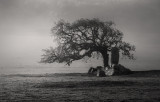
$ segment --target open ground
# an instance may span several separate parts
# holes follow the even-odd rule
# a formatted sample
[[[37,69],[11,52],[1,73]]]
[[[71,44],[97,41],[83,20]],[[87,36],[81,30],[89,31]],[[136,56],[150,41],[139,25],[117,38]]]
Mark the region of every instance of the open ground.
[[[133,74],[129,75],[118,76],[102,77],[88,76],[87,74],[81,73],[56,74],[27,74],[5,75],[1,75],[0,78],[0,102],[55,102],[160,102],[160,71],[144,71],[139,72],[134,72]]]

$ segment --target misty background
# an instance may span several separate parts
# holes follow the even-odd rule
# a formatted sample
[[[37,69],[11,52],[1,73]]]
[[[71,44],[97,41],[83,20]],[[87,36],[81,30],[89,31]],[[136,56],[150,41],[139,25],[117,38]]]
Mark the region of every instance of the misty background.
[[[120,59],[120,63],[132,70],[159,70],[160,52],[160,39],[160,1],[158,0],[0,0],[0,74],[27,73],[43,73],[76,72],[87,72],[90,66],[95,66],[102,65],[102,59],[90,59],[87,63],[83,60],[74,62],[71,66],[66,66],[65,63],[59,64],[55,63],[51,64],[42,64],[38,63],[43,53],[42,50],[50,47],[50,46],[54,47],[56,46],[51,35],[51,29],[58,20],[63,19],[69,22],[72,22],[78,19],[83,18],[98,18],[104,21],[111,21],[115,22],[117,28],[124,33],[124,41],[128,42],[136,46],[136,50],[135,54],[136,60]]]

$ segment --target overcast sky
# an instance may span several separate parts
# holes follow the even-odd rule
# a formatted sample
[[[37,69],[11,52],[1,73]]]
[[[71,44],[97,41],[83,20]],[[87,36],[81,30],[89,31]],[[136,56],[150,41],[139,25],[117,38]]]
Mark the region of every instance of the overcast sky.
[[[0,0],[0,67],[14,67],[37,66],[41,66],[41,64],[37,63],[40,59],[41,55],[43,54],[42,50],[51,46],[55,47],[55,45],[51,36],[51,29],[54,25],[54,23],[60,19],[66,20],[70,22],[82,18],[99,18],[102,20],[111,20],[115,22],[117,28],[121,30],[124,34],[124,41],[132,43],[136,46],[136,50],[135,55],[138,60],[134,61],[122,60],[121,63],[125,64],[130,67],[134,70],[141,69],[159,69],[160,53],[160,25],[160,0]],[[49,66],[55,66],[53,64]],[[75,65],[79,63],[78,61]],[[85,64],[82,65],[85,67]]]

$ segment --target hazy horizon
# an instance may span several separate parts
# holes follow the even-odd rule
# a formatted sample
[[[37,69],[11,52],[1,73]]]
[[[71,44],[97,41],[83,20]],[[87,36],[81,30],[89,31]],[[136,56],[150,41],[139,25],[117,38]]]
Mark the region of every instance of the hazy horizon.
[[[160,23],[160,0],[0,0],[0,63],[0,74],[10,72],[15,72],[19,73],[25,71],[31,72],[34,71],[38,73],[47,71],[51,73],[57,70],[57,72],[64,72],[58,70],[63,69],[69,72],[76,72],[80,71],[81,66],[81,72],[85,72],[91,66],[102,65],[102,59],[96,60],[91,59],[87,64],[83,61],[78,61],[74,62],[70,69],[65,69],[62,67],[66,67],[64,63],[60,64],[42,64],[38,63],[43,53],[42,50],[51,47],[49,46],[56,47],[51,36],[51,29],[58,20],[63,19],[67,21],[72,22],[78,19],[83,18],[91,19],[92,18],[98,18],[104,21],[111,21],[115,22],[117,28],[124,33],[124,41],[128,42],[135,45],[136,49],[135,56],[137,60],[128,60],[120,59],[120,63],[132,70],[159,70],[160,52],[160,39],[160,31],[159,27]],[[48,67],[58,67],[52,69],[46,69]],[[77,65],[80,68],[74,69]],[[23,68],[21,69],[17,69],[15,68]],[[45,69],[43,70],[41,68]]]

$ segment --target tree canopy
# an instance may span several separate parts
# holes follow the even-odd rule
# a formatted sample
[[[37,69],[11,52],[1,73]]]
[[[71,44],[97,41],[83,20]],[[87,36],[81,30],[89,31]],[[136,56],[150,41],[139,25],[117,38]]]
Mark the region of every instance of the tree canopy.
[[[63,20],[58,21],[54,27],[52,29],[52,33],[54,36],[58,45],[57,47],[43,50],[46,52],[42,55],[41,62],[44,63],[51,63],[56,62],[61,63],[66,62],[69,66],[74,60],[79,60],[85,57],[91,57],[94,51],[102,55],[105,68],[107,65],[108,67],[108,59],[107,52],[111,50],[112,49],[112,45],[116,45],[116,48],[117,46],[119,50],[121,50],[123,55],[127,56],[130,60],[134,58],[133,54],[129,53],[132,51],[135,51],[135,46],[123,41],[122,42],[123,34],[120,30],[119,30],[115,28],[115,24],[111,21],[105,21],[105,22],[95,18],[93,19],[80,19],[74,22],[70,23]]]

